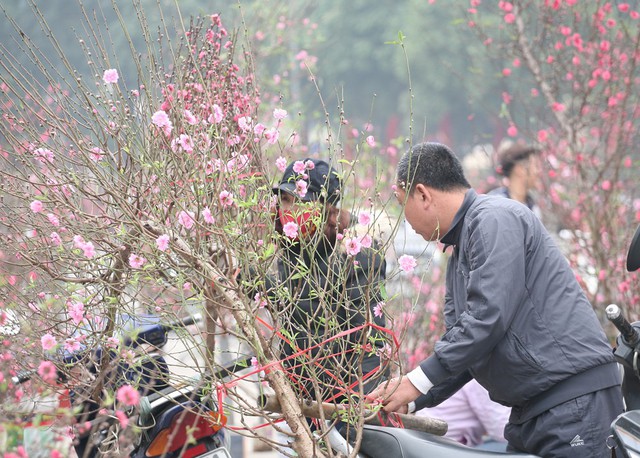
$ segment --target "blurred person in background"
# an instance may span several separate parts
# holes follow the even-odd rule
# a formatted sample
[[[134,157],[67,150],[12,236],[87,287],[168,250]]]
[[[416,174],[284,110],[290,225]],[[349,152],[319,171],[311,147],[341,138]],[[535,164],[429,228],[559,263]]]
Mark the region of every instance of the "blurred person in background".
[[[497,171],[503,178],[503,185],[488,192],[489,195],[497,195],[513,199],[525,205],[540,218],[541,214],[539,207],[537,206],[533,197],[531,191],[536,189],[539,181],[542,168],[539,155],[540,151],[532,146],[519,143],[512,143],[498,149],[497,158],[498,163]]]
[[[471,380],[448,399],[434,407],[422,409],[416,412],[416,415],[440,419],[446,421],[448,425],[448,430],[445,436],[457,441],[465,445],[486,450],[501,451],[506,451],[507,442],[504,436],[504,428],[508,421],[511,412],[510,408],[497,403],[491,400],[487,391],[476,380]]]

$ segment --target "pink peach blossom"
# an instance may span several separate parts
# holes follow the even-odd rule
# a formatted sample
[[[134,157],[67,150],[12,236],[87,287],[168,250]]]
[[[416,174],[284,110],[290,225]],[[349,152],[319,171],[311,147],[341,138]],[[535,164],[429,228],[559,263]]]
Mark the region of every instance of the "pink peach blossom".
[[[126,429],[129,423],[129,418],[126,414],[126,413],[121,410],[116,410],[115,415],[119,422],[121,430],[122,429]]]
[[[233,206],[234,202],[234,198],[233,194],[226,190],[224,190],[220,192],[219,196],[219,200],[220,204],[223,208],[227,208]]]
[[[50,361],[41,361],[38,368],[37,372],[44,382],[51,384],[55,383],[57,376],[57,370],[54,364]]]
[[[116,84],[118,81],[119,77],[117,69],[108,69],[104,71],[103,76],[103,80],[105,84]]]
[[[414,257],[409,255],[402,255],[398,260],[399,266],[401,270],[408,273],[413,271],[417,265],[417,263]]]
[[[359,213],[358,218],[358,223],[361,225],[366,226],[370,224],[372,219],[370,212],[366,211],[364,211]]]
[[[66,351],[71,352],[75,352],[79,350],[80,350],[81,346],[80,342],[76,339],[74,338],[70,338],[65,340],[65,342],[64,347]]]
[[[354,238],[348,238],[344,240],[345,245],[347,254],[351,256],[356,256],[361,250],[362,246],[358,238],[352,237]]]
[[[172,123],[167,113],[163,110],[159,110],[152,115],[152,123],[163,130],[163,131],[167,136],[171,134],[173,127]]]
[[[123,385],[117,390],[116,397],[118,401],[126,406],[134,406],[138,405],[140,398],[140,394],[136,389],[129,385]]]
[[[45,162],[52,163],[54,162],[54,153],[50,150],[46,148],[37,148],[33,153],[34,157],[40,162],[45,163]]]
[[[272,145],[276,143],[277,143],[279,136],[279,131],[276,129],[271,128],[273,129],[268,129],[264,131],[264,135],[267,140],[267,143]]]
[[[90,259],[94,257],[96,253],[95,250],[94,246],[92,242],[86,242],[80,247],[83,252],[84,256]]]
[[[304,180],[297,180],[295,186],[296,184],[296,193],[300,198],[304,198],[306,196],[308,188],[308,183]]]
[[[188,124],[192,125],[196,125],[198,122],[197,118],[196,118],[190,110],[186,109],[183,111],[184,117]]]
[[[371,236],[372,235],[366,234],[364,236],[360,237],[359,241],[360,241],[362,247],[365,248],[371,248],[373,241],[373,240]]]
[[[281,120],[287,117],[288,114],[286,110],[277,108],[273,110],[273,117],[278,120]]]
[[[146,259],[138,254],[132,253],[129,257],[129,263],[131,267],[136,269],[141,267],[146,263]]]
[[[47,213],[47,218],[49,221],[53,226],[58,227],[60,226],[60,222],[57,216],[51,213],[49,213],[48,215]]]
[[[195,222],[194,218],[194,214],[195,213],[186,211],[182,210],[178,215],[178,220],[179,224],[183,226],[185,229],[189,230],[194,226]]]
[[[106,153],[101,149],[97,147],[93,147],[91,150],[90,154],[90,158],[95,162],[99,162],[102,160]]]
[[[43,203],[40,201],[36,200],[31,202],[30,207],[33,213],[38,213],[42,211],[44,207]]]
[[[156,240],[156,244],[157,248],[161,251],[165,251],[168,249],[169,245],[170,238],[168,234],[164,234],[159,236]]]
[[[52,245],[56,246],[60,246],[62,243],[62,241],[60,236],[57,232],[53,232],[50,234],[50,238]]]
[[[254,127],[253,130],[254,134],[258,136],[262,136],[265,130],[266,130],[266,126],[265,125],[261,123],[257,123]]]
[[[76,325],[81,323],[84,318],[84,304],[79,301],[67,301],[67,311],[69,315],[73,321]]]
[[[49,333],[45,333],[41,338],[41,345],[44,351],[49,351],[53,349],[57,346],[57,342],[55,337]]]
[[[216,104],[213,104],[212,108],[212,112],[210,118],[209,117],[209,122],[215,123],[217,124],[221,122],[224,116],[224,114],[221,108],[221,107]]]
[[[295,239],[298,235],[298,229],[299,229],[298,225],[294,222],[287,222],[283,227],[283,231],[286,236],[292,239]]]
[[[202,213],[204,221],[209,224],[213,224],[215,223],[215,219],[211,213],[210,209],[207,207],[205,207]]]
[[[179,137],[179,143],[183,151],[189,153],[193,152],[194,146],[193,140],[192,139],[189,135],[185,134],[181,134]]]
[[[247,131],[251,129],[251,125],[252,121],[251,117],[245,116],[238,118],[238,125],[242,131],[246,132]]]
[[[280,172],[284,172],[284,169],[285,171],[287,164],[287,160],[283,157],[281,156],[277,158],[275,162],[277,168]]]

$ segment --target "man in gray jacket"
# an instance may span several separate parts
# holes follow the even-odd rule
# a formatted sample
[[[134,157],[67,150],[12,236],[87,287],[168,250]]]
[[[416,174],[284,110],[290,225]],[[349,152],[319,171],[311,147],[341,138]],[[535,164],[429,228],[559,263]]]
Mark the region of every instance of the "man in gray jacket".
[[[447,269],[445,307],[446,332],[435,345],[434,353],[406,376],[380,386],[370,396],[382,398],[385,412],[400,412],[437,404],[453,393],[473,377],[488,390],[492,399],[513,408],[505,433],[510,450],[527,452],[546,457],[603,457],[608,453],[606,442],[611,421],[623,411],[619,376],[610,346],[595,314],[567,262],[539,220],[525,205],[510,199],[479,195],[468,184],[459,161],[449,148],[436,142],[415,145],[401,160],[397,169],[398,188],[396,195],[411,226],[428,241],[441,241],[452,252]]]

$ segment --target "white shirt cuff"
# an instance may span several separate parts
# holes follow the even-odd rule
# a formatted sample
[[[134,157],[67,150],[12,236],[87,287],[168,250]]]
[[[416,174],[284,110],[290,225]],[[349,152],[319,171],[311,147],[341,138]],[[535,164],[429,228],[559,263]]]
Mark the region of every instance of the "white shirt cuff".
[[[410,414],[415,412],[416,410],[416,405],[414,401],[412,401],[408,403],[408,413]]]
[[[415,388],[419,390],[422,394],[426,394],[433,385],[433,384],[429,379],[424,373],[420,367],[420,365],[406,375]]]

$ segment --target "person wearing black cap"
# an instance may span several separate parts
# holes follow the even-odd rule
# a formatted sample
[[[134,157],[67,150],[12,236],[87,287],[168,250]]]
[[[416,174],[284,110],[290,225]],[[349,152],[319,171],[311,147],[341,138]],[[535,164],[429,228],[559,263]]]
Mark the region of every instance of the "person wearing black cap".
[[[277,297],[281,329],[286,337],[282,342],[285,364],[296,376],[301,397],[328,402],[338,402],[361,390],[358,380],[363,380],[363,389],[365,393],[374,388],[386,370],[381,369],[380,353],[384,347],[384,339],[375,329],[365,324],[385,325],[384,317],[376,308],[383,302],[382,291],[386,266],[384,257],[374,249],[353,246],[348,250],[338,249],[340,234],[349,236],[350,213],[339,208],[343,184],[338,172],[325,161],[307,158],[290,163],[279,183],[272,191],[278,196],[274,228],[280,235],[281,252],[277,264],[278,276],[270,285],[271,297]]]
[[[539,217],[541,216],[539,208],[535,203],[530,191],[535,188],[538,180],[541,169],[539,162],[539,150],[532,146],[519,143],[514,143],[498,152],[498,163],[497,172],[504,177],[504,185],[490,191],[488,195],[497,195],[513,199],[524,204]]]

